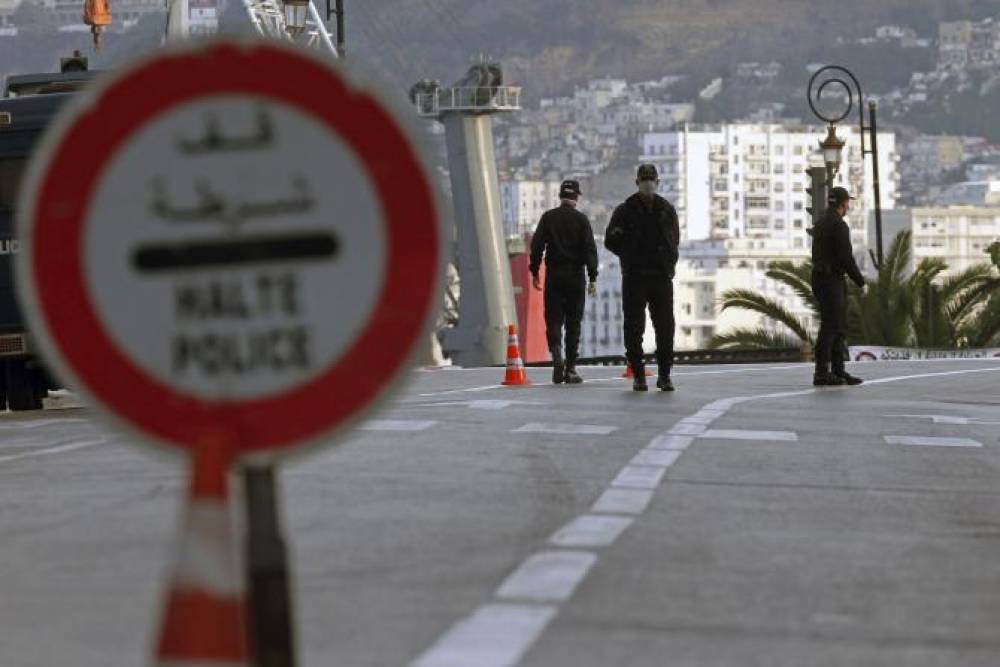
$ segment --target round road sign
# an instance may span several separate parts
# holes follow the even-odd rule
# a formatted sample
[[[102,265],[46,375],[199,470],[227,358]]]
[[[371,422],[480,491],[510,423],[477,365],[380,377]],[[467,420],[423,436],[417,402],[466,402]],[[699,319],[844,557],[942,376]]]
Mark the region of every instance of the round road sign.
[[[25,244],[18,266],[18,280],[32,330],[58,374],[126,424],[157,441],[191,450],[212,447],[238,454],[272,452],[319,439],[358,417],[387,390],[424,339],[438,303],[443,255],[437,190],[408,118],[413,114],[369,83],[336,66],[280,44],[219,42],[198,47],[167,51],[133,65],[80,96],[57,118],[31,165],[19,206],[19,231]]]

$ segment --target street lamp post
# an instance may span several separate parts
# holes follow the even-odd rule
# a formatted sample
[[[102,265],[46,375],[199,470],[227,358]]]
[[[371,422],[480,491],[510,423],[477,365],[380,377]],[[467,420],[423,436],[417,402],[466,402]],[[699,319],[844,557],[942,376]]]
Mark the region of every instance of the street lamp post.
[[[828,136],[821,144],[828,171],[828,176],[830,183],[839,167],[841,152],[845,143],[836,136],[836,124],[848,117],[853,109],[856,92],[858,103],[862,158],[866,155],[872,155],[873,173],[873,190],[875,202],[876,252],[872,257],[876,268],[881,268],[883,260],[882,218],[881,208],[876,110],[878,105],[873,101],[868,102],[869,122],[865,117],[864,95],[858,80],[847,68],[837,65],[830,65],[817,70],[810,79],[807,94],[808,103],[815,116],[829,124]],[[824,90],[832,84],[840,85],[847,94],[848,101],[845,110],[840,115],[828,116],[819,111],[813,101],[820,102]],[[821,75],[831,73],[817,88],[816,84]],[[848,76],[851,83],[836,74]],[[870,137],[866,146],[866,132]]]

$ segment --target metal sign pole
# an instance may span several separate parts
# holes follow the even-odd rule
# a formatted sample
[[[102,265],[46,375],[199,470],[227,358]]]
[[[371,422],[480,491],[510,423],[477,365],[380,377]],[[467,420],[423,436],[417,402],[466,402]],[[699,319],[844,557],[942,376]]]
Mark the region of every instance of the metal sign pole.
[[[273,465],[249,465],[244,467],[247,520],[246,558],[248,593],[248,626],[253,667],[294,667],[296,663],[294,646],[292,609],[286,547],[281,528],[277,497],[276,473]]]

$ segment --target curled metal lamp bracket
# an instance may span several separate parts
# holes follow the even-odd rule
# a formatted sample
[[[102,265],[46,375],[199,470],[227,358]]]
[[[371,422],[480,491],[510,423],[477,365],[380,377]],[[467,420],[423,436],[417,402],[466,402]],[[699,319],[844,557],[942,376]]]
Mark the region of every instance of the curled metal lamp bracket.
[[[823,67],[815,72],[810,79],[807,91],[807,100],[810,108],[816,117],[831,125],[835,125],[849,116],[854,107],[856,93],[858,104],[862,154],[871,154],[870,150],[866,148],[865,133],[869,129],[865,121],[864,110],[864,95],[859,81],[847,68],[837,65],[829,65]],[[823,93],[831,84],[841,87],[848,97],[846,109],[839,115],[828,116],[819,111],[816,105],[822,98]]]

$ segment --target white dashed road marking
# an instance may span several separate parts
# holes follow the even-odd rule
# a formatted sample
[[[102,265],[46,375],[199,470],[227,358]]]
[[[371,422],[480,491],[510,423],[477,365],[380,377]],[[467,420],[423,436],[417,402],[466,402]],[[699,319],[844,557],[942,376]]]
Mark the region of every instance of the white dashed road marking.
[[[546,551],[534,555],[525,560],[504,582],[498,589],[496,595],[502,599],[527,600],[538,602],[562,602],[571,597],[577,586],[585,577],[597,559],[596,553],[581,551]]]
[[[947,447],[964,447],[981,448],[982,444],[978,441],[967,438],[945,437],[907,436],[885,436],[885,441],[889,444],[912,446]]]
[[[632,522],[632,518],[614,516],[592,515],[583,515],[576,518],[555,533],[549,540],[551,545],[567,547],[602,547],[613,543]]]
[[[691,436],[666,435],[660,435],[653,439],[647,449],[658,449],[682,451],[687,449],[692,443],[695,437]]]
[[[798,438],[795,432],[781,431],[730,430],[708,430],[697,437],[705,439],[759,440],[760,441],[797,441]]]
[[[509,667],[518,663],[523,655],[541,634],[546,626],[556,615],[557,607],[553,606],[515,604],[489,604],[481,607],[470,616],[456,624],[420,657],[413,663],[414,667]]]
[[[923,414],[890,414],[881,416],[891,418],[931,419],[935,424],[958,425],[995,425],[1000,424],[1000,421],[986,421],[981,419],[958,416]]]
[[[615,488],[626,488],[653,489],[657,487],[666,471],[666,467],[656,466],[644,466],[626,465],[619,473],[610,485]]]
[[[683,420],[677,423],[668,433],[672,435],[689,435],[694,436],[699,435],[706,430],[706,425],[699,423],[687,422]]]
[[[610,488],[605,490],[592,507],[592,511],[596,513],[639,515],[644,512],[653,497],[653,490],[622,488]]]
[[[511,431],[514,433],[529,433],[552,434],[579,435],[609,435],[617,430],[618,427],[611,426],[576,424],[551,424],[529,423]]]
[[[110,441],[102,438],[62,444],[51,447],[29,451],[11,455],[4,456],[0,456],[0,463],[5,463],[22,459],[63,453],[92,447],[104,444]]]
[[[650,449],[648,448],[641,451],[630,461],[630,465],[635,466],[669,467],[674,464],[681,454],[681,451],[660,449]]]
[[[495,667],[516,665],[558,612],[558,606],[498,604],[494,602],[483,605],[453,626],[414,663],[414,667],[455,667],[460,666]],[[593,514],[581,515],[554,534],[549,543],[558,546],[610,546],[633,522],[634,518],[599,514],[641,514],[649,503],[654,491],[669,468],[663,465],[630,465],[623,468],[593,506]],[[705,433],[707,424],[722,416],[732,407],[750,401],[803,396],[817,393],[817,389],[811,389],[720,399],[707,405],[690,417],[679,422],[667,432],[656,436],[643,451],[647,453],[655,451],[682,452],[692,444],[694,437]],[[969,369],[882,378],[866,382],[860,389],[881,384],[926,378],[1000,371],[1000,367],[985,369]]]

